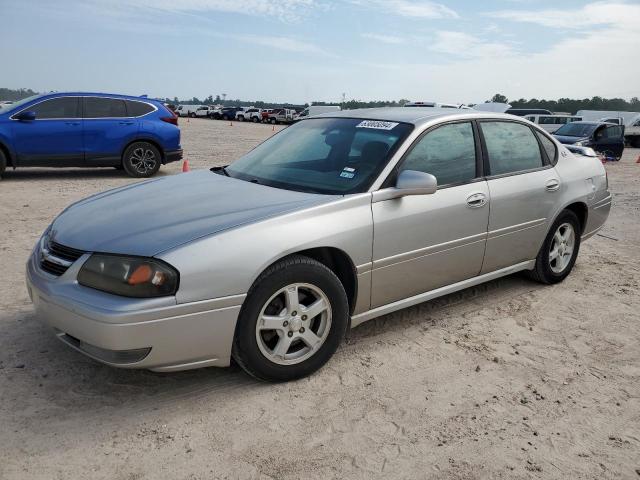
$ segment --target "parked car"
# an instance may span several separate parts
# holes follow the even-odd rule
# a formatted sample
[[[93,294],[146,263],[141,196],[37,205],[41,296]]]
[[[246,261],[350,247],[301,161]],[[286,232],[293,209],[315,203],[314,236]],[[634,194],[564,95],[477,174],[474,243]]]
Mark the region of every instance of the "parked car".
[[[292,109],[274,109],[273,112],[268,115],[268,122],[272,124],[287,123],[292,123],[294,120],[296,115],[296,111]]]
[[[589,147],[611,160],[620,160],[624,149],[624,127],[619,125],[599,122],[573,122],[563,126],[554,133],[555,138],[564,144],[571,144],[585,147]]]
[[[548,132],[552,133],[559,129],[561,126],[571,122],[582,121],[582,118],[578,116],[554,115],[528,115],[524,117],[530,121],[539,125]]]
[[[179,105],[176,110],[176,114],[181,117],[190,117],[192,118],[196,117],[196,113],[199,108],[206,107],[203,105]]]
[[[27,286],[39,317],[54,328],[58,338],[76,350],[109,365],[169,372],[207,366],[228,366],[232,356],[243,369],[260,379],[281,381],[302,377],[320,368],[335,352],[348,329],[376,317],[518,271],[528,271],[533,278],[548,284],[561,282],[572,270],[581,242],[600,231],[612,205],[605,170],[598,158],[576,157],[536,125],[506,115],[397,108],[335,112],[304,120],[274,135],[228,167],[194,171],[95,195],[64,210],[45,231],[27,263]]]
[[[236,113],[241,110],[241,107],[223,107],[220,112],[220,118],[224,120],[234,120],[236,117]]]
[[[7,167],[105,167],[110,166],[123,169],[132,177],[149,177],[155,174],[161,165],[181,159],[180,132],[176,115],[164,106],[162,102],[146,98],[96,93],[55,93],[29,97],[0,110],[0,176]]]
[[[236,112],[236,120],[241,121],[252,121],[256,123],[261,120],[260,109],[253,107],[243,107]]]
[[[213,106],[208,105],[204,105],[197,108],[193,116],[203,118],[210,118],[215,111],[217,109]]]
[[[510,108],[505,111],[505,113],[517,116],[536,115],[553,115],[553,113],[546,109],[526,109],[514,108]]]

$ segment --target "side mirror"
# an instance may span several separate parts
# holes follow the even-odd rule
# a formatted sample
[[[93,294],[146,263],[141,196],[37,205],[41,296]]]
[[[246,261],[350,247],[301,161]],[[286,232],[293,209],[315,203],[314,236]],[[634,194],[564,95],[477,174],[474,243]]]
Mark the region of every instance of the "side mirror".
[[[15,116],[14,118],[21,121],[32,121],[36,119],[36,113],[33,111],[23,111],[16,115]]]
[[[418,171],[410,170],[403,170],[398,176],[395,187],[381,190],[374,192],[373,202],[381,201],[413,195],[427,195],[436,193],[437,189],[437,181],[436,177],[430,174]]]

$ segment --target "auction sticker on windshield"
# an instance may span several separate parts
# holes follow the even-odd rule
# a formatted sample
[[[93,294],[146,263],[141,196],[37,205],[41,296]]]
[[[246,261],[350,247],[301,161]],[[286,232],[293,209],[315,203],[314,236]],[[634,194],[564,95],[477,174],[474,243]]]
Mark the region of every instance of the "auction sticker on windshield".
[[[355,126],[358,128],[367,128],[385,130],[391,130],[396,127],[399,123],[395,122],[381,121],[365,120]]]

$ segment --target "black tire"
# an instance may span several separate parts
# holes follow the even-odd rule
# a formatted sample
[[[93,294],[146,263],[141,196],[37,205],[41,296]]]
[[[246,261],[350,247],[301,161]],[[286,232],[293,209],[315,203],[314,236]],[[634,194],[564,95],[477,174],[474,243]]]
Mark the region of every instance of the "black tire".
[[[640,148],[640,135],[636,135],[638,136],[633,137],[631,142],[630,142],[633,148]]]
[[[234,359],[247,373],[260,380],[276,382],[289,381],[310,375],[324,365],[336,351],[345,335],[349,322],[349,310],[347,297],[343,286],[335,274],[324,265],[306,256],[294,255],[276,263],[263,272],[251,287],[241,310],[235,332],[232,353]],[[276,363],[261,352],[256,335],[257,322],[262,309],[273,295],[281,289],[294,283],[307,283],[321,290],[326,296],[331,307],[331,321],[326,339],[314,354],[299,363],[284,365]]]
[[[575,213],[569,210],[563,210],[552,225],[538,254],[534,269],[528,272],[529,276],[533,279],[541,283],[548,284],[553,284],[561,282],[570,274],[575,263],[579,252],[581,232],[580,222]],[[572,255],[569,261],[562,271],[558,272],[554,272],[551,267],[550,256],[552,244],[557,230],[562,224],[570,224],[574,230],[575,241]]]
[[[0,176],[1,178],[6,169],[7,164],[6,157],[3,151],[0,148]]]
[[[157,148],[149,142],[140,141],[132,143],[125,151],[122,158],[122,166],[128,175],[135,178],[147,178],[153,176],[160,168],[162,160],[161,154]],[[144,166],[140,165],[141,159]]]
[[[189,115],[189,117],[194,118],[196,117],[196,114],[194,112],[190,112]]]
[[[238,121],[243,122],[244,122],[244,117],[243,115],[239,115],[237,118]]]
[[[269,120],[271,124],[275,125],[277,122],[278,121],[274,118],[272,118]]]
[[[258,123],[258,121],[259,121],[257,116],[253,116],[251,120],[252,120],[253,123]]]

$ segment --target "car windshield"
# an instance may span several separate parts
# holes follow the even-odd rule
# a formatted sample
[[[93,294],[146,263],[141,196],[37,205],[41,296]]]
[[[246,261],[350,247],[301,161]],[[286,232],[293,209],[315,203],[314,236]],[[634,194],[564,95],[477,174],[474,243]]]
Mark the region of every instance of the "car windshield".
[[[324,194],[348,194],[366,191],[400,144],[413,129],[413,125],[397,122],[342,118],[321,118],[304,120],[285,129],[260,145],[227,168],[226,172],[232,177],[278,188]]]
[[[577,123],[568,123],[556,130],[554,134],[562,136],[579,137],[587,137],[591,135],[597,126],[598,125]]]
[[[10,111],[18,108],[25,104],[42,96],[41,94],[37,94],[14,102],[10,104],[6,105],[0,105],[0,110],[5,111]]]

